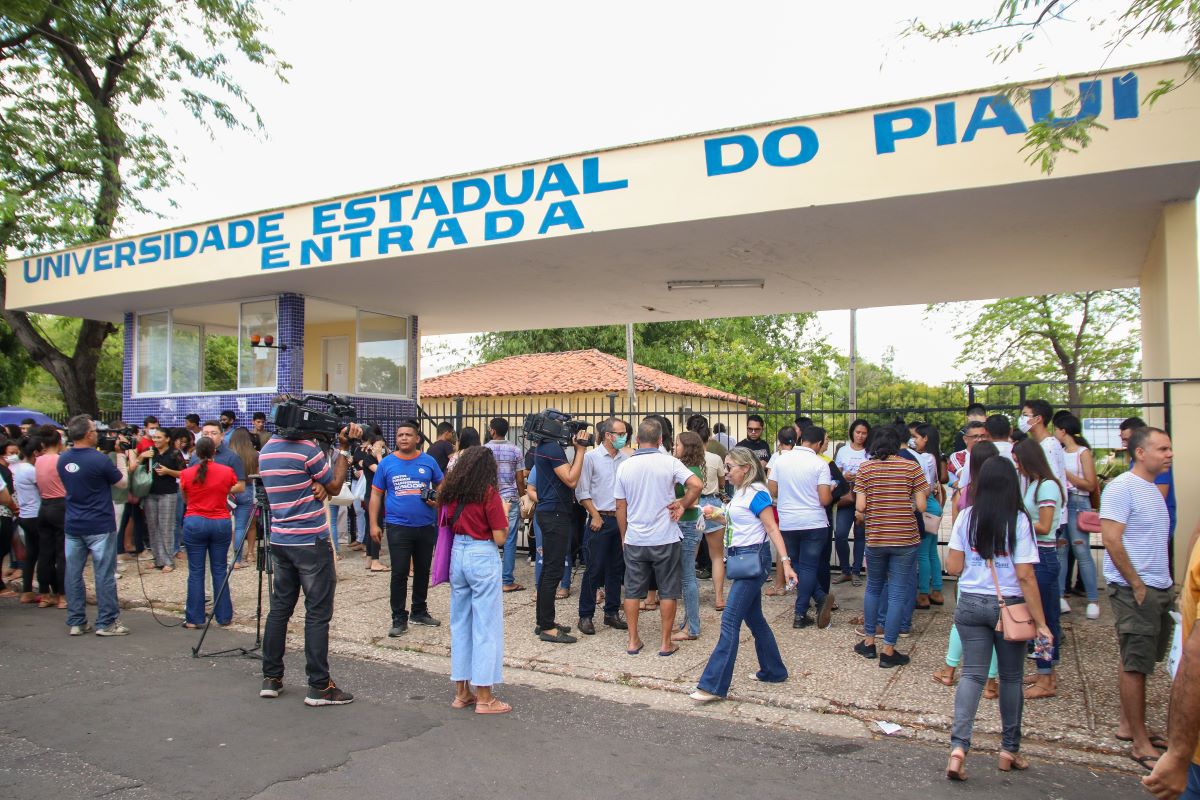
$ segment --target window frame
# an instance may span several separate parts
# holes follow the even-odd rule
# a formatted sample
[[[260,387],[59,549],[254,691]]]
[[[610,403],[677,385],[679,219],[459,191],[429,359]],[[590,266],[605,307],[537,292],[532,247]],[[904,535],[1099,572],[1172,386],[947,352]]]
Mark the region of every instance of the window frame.
[[[412,315],[382,312],[359,306],[355,306],[355,336],[354,347],[355,377],[352,395],[370,398],[393,399],[412,399],[411,374],[412,365],[408,362],[412,347]],[[393,394],[364,391],[360,390],[361,372],[359,367],[361,335],[361,315],[364,313],[396,319],[404,319],[406,328],[405,337],[406,346],[404,372],[404,392],[400,394]]]
[[[134,313],[133,352],[133,366],[131,378],[131,398],[156,398],[178,396],[218,396],[278,393],[278,350],[276,356],[276,386],[261,388],[241,388],[242,316],[242,306],[247,303],[270,301],[276,305],[276,336],[278,340],[279,312],[279,296],[269,295],[229,301],[237,305],[237,360],[238,384],[236,389],[211,391],[174,391],[172,386],[174,315],[176,311],[220,303],[198,303],[170,308],[157,307]],[[138,392],[141,316],[167,313],[167,387],[165,391]],[[201,324],[201,362],[199,366],[202,382],[204,366],[203,360],[206,349],[203,341],[205,328]]]

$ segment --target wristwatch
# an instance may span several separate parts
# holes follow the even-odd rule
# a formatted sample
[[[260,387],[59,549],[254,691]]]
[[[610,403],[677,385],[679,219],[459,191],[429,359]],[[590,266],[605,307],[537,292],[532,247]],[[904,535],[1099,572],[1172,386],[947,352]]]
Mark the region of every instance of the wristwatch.
[[[782,562],[789,562],[789,564],[792,560],[791,558],[787,556],[783,556],[781,559]]]
[[[336,451],[345,459],[349,460],[351,456],[350,452],[346,450],[340,450]]]

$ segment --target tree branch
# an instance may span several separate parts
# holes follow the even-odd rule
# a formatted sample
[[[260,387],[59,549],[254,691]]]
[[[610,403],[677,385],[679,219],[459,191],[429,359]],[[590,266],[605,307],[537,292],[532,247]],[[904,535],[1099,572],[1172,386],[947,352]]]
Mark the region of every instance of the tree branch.
[[[52,6],[47,8],[41,19],[25,31],[15,35],[6,39],[0,39],[0,59],[10,57],[2,51],[19,48],[40,32],[40,28],[49,25],[53,18]]]
[[[85,55],[75,43],[66,38],[50,25],[38,26],[38,32],[45,36],[55,47],[62,57],[65,65],[69,72],[79,80],[93,99],[100,99],[100,85]]]
[[[104,80],[100,90],[101,101],[106,104],[110,100],[119,78],[129,60],[135,55],[139,46],[150,32],[157,17],[150,14],[142,23],[141,30],[123,50],[119,48],[119,41],[114,39],[113,55],[107,61]]]

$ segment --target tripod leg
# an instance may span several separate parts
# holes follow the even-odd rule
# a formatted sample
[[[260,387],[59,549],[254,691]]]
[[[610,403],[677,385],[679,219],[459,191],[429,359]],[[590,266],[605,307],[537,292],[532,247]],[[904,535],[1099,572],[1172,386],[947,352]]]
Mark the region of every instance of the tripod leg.
[[[208,614],[202,631],[198,641],[192,651],[194,658],[199,657],[200,650],[209,630],[216,613],[218,599],[223,596],[228,589],[229,583],[233,573],[232,563],[226,570],[226,574],[219,590],[214,594],[212,610]],[[236,549],[234,560],[234,564],[241,558],[241,550],[245,543],[243,539],[242,546]]]

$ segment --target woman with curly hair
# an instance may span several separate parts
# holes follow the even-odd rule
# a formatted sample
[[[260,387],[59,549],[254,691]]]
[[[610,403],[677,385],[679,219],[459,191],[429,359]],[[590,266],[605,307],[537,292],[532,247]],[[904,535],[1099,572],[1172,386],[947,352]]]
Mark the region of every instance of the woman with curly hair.
[[[511,711],[511,706],[492,695],[492,687],[502,681],[503,646],[502,567],[497,545],[504,545],[508,531],[507,509],[499,494],[497,464],[490,449],[473,445],[459,452],[454,469],[448,472],[439,489],[439,520],[451,529],[454,538],[450,563],[451,608],[450,613],[451,647],[451,677],[456,686],[453,708],[466,708],[473,705],[477,714],[499,714]]]

